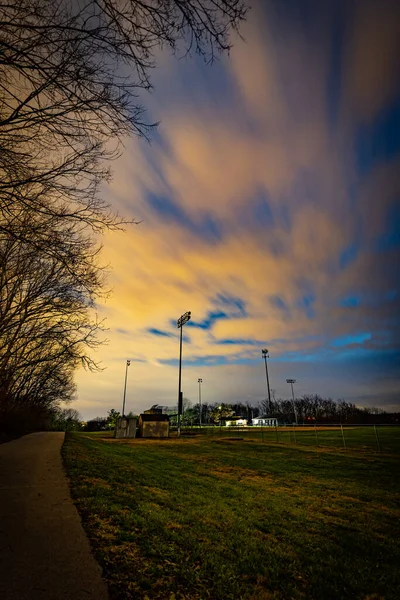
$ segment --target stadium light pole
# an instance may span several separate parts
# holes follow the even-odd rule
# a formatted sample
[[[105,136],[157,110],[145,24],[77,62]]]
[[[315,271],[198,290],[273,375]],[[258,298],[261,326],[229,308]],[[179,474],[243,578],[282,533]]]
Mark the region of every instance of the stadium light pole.
[[[263,356],[265,362],[266,376],[268,394],[268,398],[269,414],[271,414],[272,413],[271,398],[269,380],[268,370],[267,363],[267,356],[269,359],[269,353],[268,349],[262,349],[262,358]]]
[[[200,428],[202,425],[202,412],[201,395],[201,383],[203,382],[202,378],[198,378],[199,390],[199,422]]]
[[[178,398],[178,437],[180,437],[181,425],[182,402],[181,379],[182,350],[182,330],[183,326],[190,320],[192,312],[188,311],[179,318],[177,322],[177,326],[180,330],[180,347],[179,370],[179,375]]]
[[[292,399],[294,412],[296,425],[298,425],[298,421],[296,408],[295,404],[294,393],[293,384],[298,382],[294,379],[286,379],[286,382],[291,384],[292,394]]]
[[[130,360],[127,360],[126,363],[125,378],[124,387],[123,402],[122,413],[122,417],[124,417],[125,406],[126,394],[127,380],[128,368],[130,365]]]

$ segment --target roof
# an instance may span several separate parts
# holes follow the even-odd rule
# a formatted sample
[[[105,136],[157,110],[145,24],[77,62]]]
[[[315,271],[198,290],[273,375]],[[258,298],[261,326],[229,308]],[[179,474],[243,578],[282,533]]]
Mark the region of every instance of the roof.
[[[140,414],[140,419],[144,422],[168,422],[169,420],[169,415],[165,414],[155,413],[142,413],[144,414]]]

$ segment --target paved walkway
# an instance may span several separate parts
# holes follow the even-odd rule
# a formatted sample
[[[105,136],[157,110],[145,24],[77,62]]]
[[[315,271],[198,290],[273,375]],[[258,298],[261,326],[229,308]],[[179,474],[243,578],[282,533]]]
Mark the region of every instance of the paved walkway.
[[[100,569],[93,557],[77,511],[71,499],[67,480],[62,465],[60,451],[65,433],[34,433],[5,444],[0,445],[0,600],[108,600],[107,588],[101,577]]]

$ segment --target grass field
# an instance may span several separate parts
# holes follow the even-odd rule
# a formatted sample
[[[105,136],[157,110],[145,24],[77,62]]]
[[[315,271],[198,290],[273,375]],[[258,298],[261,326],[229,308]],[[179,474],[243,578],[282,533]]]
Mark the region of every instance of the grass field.
[[[399,458],[395,453],[345,450],[267,443],[255,439],[238,441],[208,436],[184,439],[115,441],[103,434],[68,434],[63,450],[64,462],[71,481],[72,492],[98,560],[109,585],[111,599],[223,600],[322,599],[398,600],[400,587]]]

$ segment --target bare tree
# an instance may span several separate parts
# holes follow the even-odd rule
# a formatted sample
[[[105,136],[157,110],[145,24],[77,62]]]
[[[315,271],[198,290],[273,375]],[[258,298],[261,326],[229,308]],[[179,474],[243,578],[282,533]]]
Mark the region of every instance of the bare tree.
[[[242,0],[23,0],[0,2],[0,398],[0,402],[28,402],[39,407],[73,396],[72,371],[79,364],[95,368],[88,352],[99,343],[97,335],[103,326],[89,315],[104,285],[103,272],[98,263],[98,248],[90,236],[107,228],[121,228],[126,221],[115,214],[99,192],[101,183],[110,179],[109,161],[120,154],[124,137],[131,135],[147,137],[155,124],[146,121],[139,94],[151,89],[150,71],[156,64],[156,53],[165,46],[173,52],[197,52],[210,62],[218,52],[230,50],[229,32],[237,29],[247,11]]]
[[[86,239],[74,234],[71,228],[53,232],[53,241],[57,243],[58,253],[68,255],[68,261],[62,261],[44,251],[40,252],[27,241],[16,240],[14,236],[3,233],[0,237],[0,402],[17,405],[27,401],[42,406],[49,405],[53,402],[66,401],[72,397],[75,390],[72,379],[73,370],[79,365],[95,369],[95,364],[88,353],[100,343],[98,334],[103,328],[101,323],[91,319],[90,311],[102,291],[103,280],[101,268],[97,265],[97,249]],[[24,217],[29,221],[29,211]]]
[[[174,52],[180,49],[193,50],[212,61],[216,52],[230,49],[229,30],[237,28],[247,11],[242,0],[84,0],[77,2],[70,0],[17,0],[0,4],[0,192],[1,211],[14,223],[13,233],[17,228],[20,211],[27,209],[68,220],[75,219],[101,230],[105,227],[119,227],[123,222],[98,195],[99,184],[111,176],[104,160],[116,157],[120,150],[119,142],[127,135],[147,136],[154,124],[145,121],[143,108],[138,99],[139,92],[151,89],[150,72],[156,63],[156,52],[167,45]]]

